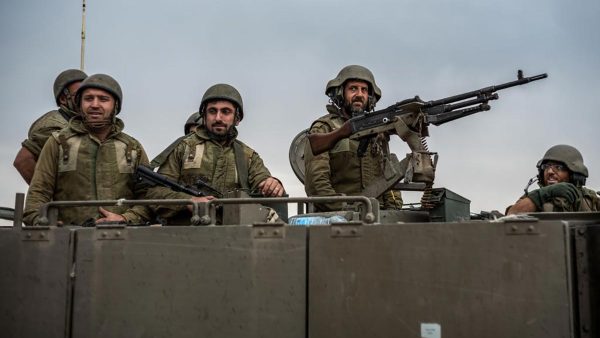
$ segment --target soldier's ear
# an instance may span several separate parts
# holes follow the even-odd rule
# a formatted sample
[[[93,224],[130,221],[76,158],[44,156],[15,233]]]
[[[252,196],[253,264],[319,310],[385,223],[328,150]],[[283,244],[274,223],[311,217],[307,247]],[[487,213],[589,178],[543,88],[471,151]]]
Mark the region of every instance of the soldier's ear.
[[[241,119],[240,118],[239,108],[236,108],[234,120],[235,120],[235,126],[238,126]]]
[[[579,186],[584,186],[586,182],[586,177],[583,175],[576,173],[572,173],[571,176],[571,181],[574,185]]]
[[[67,96],[66,98],[65,94],[60,94],[59,97],[59,101],[60,105],[67,105]]]

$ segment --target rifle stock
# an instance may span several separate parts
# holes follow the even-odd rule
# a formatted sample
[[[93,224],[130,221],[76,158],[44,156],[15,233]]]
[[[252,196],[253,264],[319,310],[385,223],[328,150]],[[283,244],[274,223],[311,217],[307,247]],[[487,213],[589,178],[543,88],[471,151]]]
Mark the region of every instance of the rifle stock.
[[[334,147],[336,143],[345,138],[349,138],[352,133],[352,129],[349,121],[346,121],[341,127],[333,131],[326,133],[315,133],[307,135],[313,155],[316,156],[329,150]]]

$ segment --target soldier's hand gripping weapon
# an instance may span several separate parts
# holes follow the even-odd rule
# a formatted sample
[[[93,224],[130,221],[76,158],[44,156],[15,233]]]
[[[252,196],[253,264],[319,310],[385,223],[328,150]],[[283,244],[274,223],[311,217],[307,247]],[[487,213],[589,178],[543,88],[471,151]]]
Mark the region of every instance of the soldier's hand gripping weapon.
[[[437,126],[478,112],[490,110],[489,101],[499,99],[497,91],[543,79],[547,77],[546,73],[541,74],[530,77],[524,77],[520,69],[517,74],[517,80],[472,91],[432,101],[422,101],[419,96],[404,100],[381,110],[366,113],[353,117],[344,123],[340,128],[328,133],[315,133],[307,135],[312,152],[315,156],[333,148],[338,141],[347,138],[359,140],[359,156],[363,155],[371,139],[379,133],[394,133],[407,143],[412,152],[397,167],[403,172],[393,185],[403,178],[409,183],[414,182],[423,182],[428,187],[432,186],[434,178],[435,164],[431,157],[434,153],[429,152],[425,139],[428,135],[428,125],[432,124]]]

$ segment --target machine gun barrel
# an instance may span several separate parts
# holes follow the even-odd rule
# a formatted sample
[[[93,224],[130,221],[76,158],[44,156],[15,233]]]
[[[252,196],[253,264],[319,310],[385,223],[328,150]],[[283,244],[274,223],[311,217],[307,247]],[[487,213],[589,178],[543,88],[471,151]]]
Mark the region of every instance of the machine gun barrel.
[[[397,103],[384,109],[372,112],[366,112],[347,121],[338,129],[327,133],[314,133],[307,136],[312,151],[315,156],[331,149],[336,143],[345,138],[362,139],[365,145],[364,139],[378,133],[385,132],[394,128],[393,122],[398,118],[407,119],[412,121],[405,121],[407,125],[414,125],[419,121],[423,122],[420,130],[414,130],[424,136],[428,136],[426,127],[430,124],[439,125],[479,112],[490,110],[488,101],[498,99],[497,91],[547,78],[548,74],[544,73],[529,77],[524,77],[520,69],[517,75],[517,80],[495,85],[440,99],[425,102],[417,96]]]
[[[530,77],[522,77],[522,71],[519,71],[517,80],[497,85],[490,86],[469,92],[456,95],[437,100],[429,101],[425,103],[425,108],[456,102],[464,100],[468,98],[481,96],[482,95],[489,94],[505,89],[512,87],[522,85],[531,82],[547,78],[547,73],[540,74]]]

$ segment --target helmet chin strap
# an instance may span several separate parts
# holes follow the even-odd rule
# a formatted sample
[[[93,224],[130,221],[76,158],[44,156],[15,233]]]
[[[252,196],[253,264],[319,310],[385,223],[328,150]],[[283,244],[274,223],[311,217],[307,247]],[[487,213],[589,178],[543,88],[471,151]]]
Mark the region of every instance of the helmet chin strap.
[[[530,178],[525,188],[524,189],[524,195],[527,196],[529,187],[533,184],[538,181],[538,176],[533,176],[535,177]]]
[[[87,115],[86,115],[82,113],[83,122],[90,131],[95,132],[102,131],[116,123],[116,115],[113,110],[113,112],[108,118],[101,120],[90,121],[87,119]]]
[[[62,109],[72,113],[77,112],[78,108],[75,103],[74,101],[74,97],[67,88],[64,88],[62,93],[64,96],[66,103],[67,104],[63,104],[61,100],[61,102],[60,106]]]

